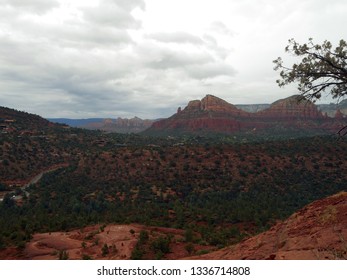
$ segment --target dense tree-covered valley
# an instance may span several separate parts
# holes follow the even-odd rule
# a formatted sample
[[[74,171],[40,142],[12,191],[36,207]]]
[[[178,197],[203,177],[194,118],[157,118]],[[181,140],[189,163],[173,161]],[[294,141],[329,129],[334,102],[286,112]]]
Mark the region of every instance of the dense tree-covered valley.
[[[307,203],[345,189],[346,153],[346,142],[328,138],[309,138],[296,140],[253,144],[229,144],[215,143],[199,145],[180,144],[180,145],[155,146],[141,145],[98,149],[81,154],[69,161],[69,165],[45,174],[38,183],[27,188],[19,202],[7,194],[1,205],[1,234],[2,246],[13,244],[22,246],[34,232],[41,231],[45,232],[69,229],[97,223],[128,223],[133,222],[151,225],[189,229],[200,233],[203,241],[207,243],[222,246],[240,239],[244,234],[251,234],[264,229],[279,219],[283,219]],[[17,195],[21,195],[21,191],[17,189]]]
[[[64,231],[94,224],[133,223],[183,229],[194,236],[193,241],[197,243],[222,247],[266,229],[277,221],[285,218],[308,203],[346,189],[347,153],[347,140],[331,136],[276,140],[276,141],[230,137],[210,138],[193,137],[179,138],[154,138],[136,135],[108,134],[97,131],[74,129],[60,125],[40,125],[28,127],[28,123],[17,119],[8,133],[2,133],[0,144],[1,155],[0,190],[3,199],[0,203],[0,247],[18,246],[23,249],[34,233],[43,232]],[[34,181],[31,180],[41,172],[43,176]],[[38,123],[34,117],[30,123]]]

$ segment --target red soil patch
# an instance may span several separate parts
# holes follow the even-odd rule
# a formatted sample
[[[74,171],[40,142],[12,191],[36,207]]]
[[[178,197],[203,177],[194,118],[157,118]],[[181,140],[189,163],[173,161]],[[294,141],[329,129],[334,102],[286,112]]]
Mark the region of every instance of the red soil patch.
[[[59,259],[59,253],[65,251],[68,255],[68,259],[83,259],[83,258],[116,260],[129,259],[133,250],[138,240],[139,235],[142,230],[146,230],[149,234],[149,239],[152,240],[161,236],[171,236],[170,249],[171,252],[162,257],[165,259],[178,259],[190,256],[185,248],[186,244],[184,241],[184,230],[158,227],[150,227],[134,224],[129,225],[112,225],[102,226],[98,225],[86,227],[82,229],[65,232],[39,233],[34,235],[31,241],[27,243],[25,248],[21,250],[13,248],[8,248],[4,250],[0,250],[0,259],[20,259],[43,260],[50,260]],[[194,244],[194,251],[215,249],[213,247]],[[102,249],[105,243],[108,247],[108,253],[103,255]]]
[[[131,235],[130,231],[132,228],[135,232],[139,232],[144,227],[137,225],[110,225],[103,228],[99,226],[91,226],[78,230],[67,232],[59,232],[35,234],[32,239],[27,245],[23,252],[23,259],[58,259],[59,251],[66,251],[70,259],[81,259],[84,257],[88,257],[94,259],[128,259],[137,241],[136,233]],[[102,252],[102,248],[106,243],[109,248],[109,253],[103,257]]]

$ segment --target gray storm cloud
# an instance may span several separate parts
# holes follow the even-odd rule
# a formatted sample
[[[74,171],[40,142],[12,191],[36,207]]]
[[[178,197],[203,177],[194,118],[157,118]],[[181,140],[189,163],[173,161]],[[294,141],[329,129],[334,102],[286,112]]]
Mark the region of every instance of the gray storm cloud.
[[[141,0],[102,0],[93,6],[84,5],[83,1],[69,14],[61,15],[69,1],[63,6],[61,0],[0,0],[0,104],[50,117],[132,117],[155,118],[168,116],[191,99],[201,98],[205,93],[212,93],[234,103],[270,102],[282,97],[275,83],[276,75],[272,69],[272,59],[282,55],[287,38],[295,37],[300,40],[312,37],[335,40],[347,37],[346,31],[342,24],[345,20],[346,2],[338,0],[319,9],[311,0],[279,1],[270,1],[263,5],[253,1],[236,2],[219,0],[210,4],[211,10],[219,11],[221,15],[207,20],[196,31],[188,28],[175,29],[175,22],[170,30],[161,29],[161,20],[165,20],[165,13],[151,29],[148,23],[153,7],[152,3]],[[195,16],[200,12],[198,8],[192,12],[191,21],[195,23]],[[227,17],[221,16],[227,10]]]

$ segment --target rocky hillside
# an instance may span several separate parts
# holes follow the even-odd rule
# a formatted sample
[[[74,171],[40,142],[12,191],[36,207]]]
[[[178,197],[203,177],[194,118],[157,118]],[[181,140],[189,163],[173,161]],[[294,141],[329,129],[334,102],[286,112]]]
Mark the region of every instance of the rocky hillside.
[[[343,192],[312,203],[295,213],[286,220],[277,224],[267,231],[263,233],[250,238],[236,245],[198,257],[200,259],[281,259],[293,260],[306,259],[310,260],[321,259],[347,259],[347,192]]]
[[[5,133],[13,131],[19,131],[26,130],[35,131],[40,130],[44,127],[50,127],[54,125],[45,119],[37,115],[23,112],[17,110],[4,107],[0,107],[0,133]]]
[[[34,235],[32,240],[27,243],[24,250],[10,248],[0,251],[0,259],[61,259],[64,253],[68,259],[127,259],[141,257],[148,259],[155,259],[159,252],[166,259],[187,259],[226,260],[230,259],[241,260],[328,260],[347,260],[347,192],[342,192],[327,198],[313,202],[292,215],[287,220],[278,223],[269,230],[245,240],[233,246],[214,251],[217,247],[195,244],[190,251],[186,239],[185,231],[177,229],[145,226],[133,224],[127,225],[98,225],[86,227],[82,229],[65,232],[38,233]],[[163,254],[152,246],[160,241],[161,249],[166,244],[170,250]],[[141,241],[144,232],[147,236],[145,241]],[[141,242],[142,250],[136,249]],[[209,251],[210,253],[202,254]]]
[[[149,259],[157,259],[159,256],[164,259],[181,259],[189,256],[189,250],[186,249],[188,242],[185,242],[185,231],[181,229],[166,228],[160,227],[153,227],[136,224],[114,224],[108,225],[105,224],[89,226],[76,230],[61,232],[37,233],[33,237],[26,245],[24,249],[12,248],[8,248],[4,250],[0,250],[0,260],[9,259],[50,260],[64,259],[77,260],[113,260],[136,259],[142,258]],[[216,249],[216,246],[198,245],[194,248],[202,252]]]
[[[301,133],[300,136],[330,133],[337,131],[343,124],[345,120],[342,114],[339,118],[330,118],[319,111],[316,105],[307,100],[300,100],[298,95],[276,101],[267,109],[254,113],[246,112],[227,102],[217,97],[211,95],[207,95],[201,100],[196,100],[190,101],[184,109],[178,108],[177,113],[169,118],[155,122],[145,133],[156,135],[172,135],[193,134],[204,135],[213,133],[230,134],[245,133],[262,134],[287,133],[285,132],[297,133]]]

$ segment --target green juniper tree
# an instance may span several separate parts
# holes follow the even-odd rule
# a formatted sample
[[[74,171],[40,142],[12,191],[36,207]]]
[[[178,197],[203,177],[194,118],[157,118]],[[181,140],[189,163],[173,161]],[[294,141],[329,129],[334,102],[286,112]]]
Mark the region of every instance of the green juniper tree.
[[[301,45],[291,38],[288,45],[285,49],[286,52],[302,58],[300,63],[296,63],[291,67],[284,66],[282,58],[280,57],[274,60],[275,66],[274,70],[281,70],[280,74],[281,78],[276,81],[280,87],[282,87],[293,82],[298,82],[298,88],[302,96],[314,101],[321,98],[323,92],[327,91],[334,98],[339,98],[344,97],[347,93],[347,44],[345,40],[340,40],[339,45],[333,50],[332,44],[328,41],[324,41],[322,45],[314,44],[312,39],[309,39],[309,42]]]
[[[284,66],[282,58],[280,57],[273,61],[275,65],[274,70],[280,70],[280,78],[276,81],[279,86],[282,87],[291,83],[298,83],[298,89],[303,99],[314,101],[321,98],[322,94],[326,93],[334,98],[341,99],[347,95],[347,44],[345,40],[340,40],[338,46],[334,48],[330,42],[326,40],[321,44],[315,44],[312,38],[309,38],[308,43],[300,44],[291,38],[288,45],[285,49],[286,52],[301,58],[300,63],[295,63],[290,67]],[[339,134],[347,135],[347,125],[339,131]]]

